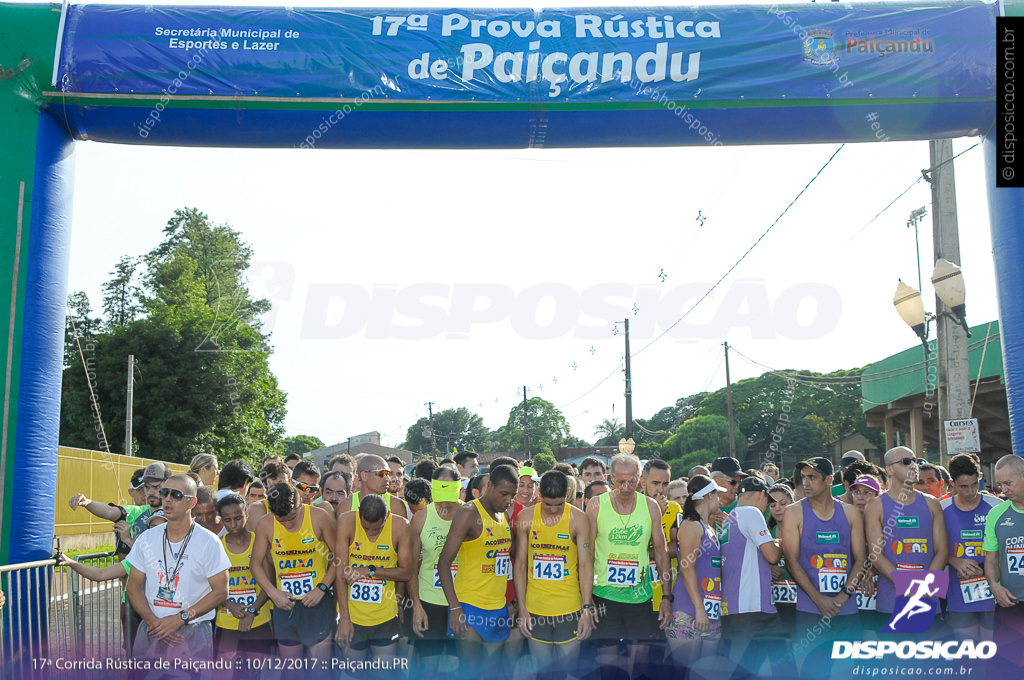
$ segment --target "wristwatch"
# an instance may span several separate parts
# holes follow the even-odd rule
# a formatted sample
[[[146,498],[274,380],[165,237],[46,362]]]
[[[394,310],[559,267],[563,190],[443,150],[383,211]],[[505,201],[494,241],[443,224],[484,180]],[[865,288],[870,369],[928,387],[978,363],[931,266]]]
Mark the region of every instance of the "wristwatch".
[[[329,586],[322,582],[316,586],[316,587],[324,593],[328,593],[329,591]]]
[[[250,605],[242,608],[242,612],[254,615],[258,612],[254,606]]]
[[[857,590],[849,586],[844,586],[842,590],[845,593],[849,596],[854,596]]]
[[[368,568],[368,573],[369,577],[374,578],[375,576],[376,570],[376,566],[375,564],[371,564]]]
[[[183,623],[189,623],[190,617],[190,613],[186,610],[184,610],[179,613],[179,617],[180,617]]]
[[[672,593],[667,593],[663,594],[663,599],[674,603],[674,594]]]

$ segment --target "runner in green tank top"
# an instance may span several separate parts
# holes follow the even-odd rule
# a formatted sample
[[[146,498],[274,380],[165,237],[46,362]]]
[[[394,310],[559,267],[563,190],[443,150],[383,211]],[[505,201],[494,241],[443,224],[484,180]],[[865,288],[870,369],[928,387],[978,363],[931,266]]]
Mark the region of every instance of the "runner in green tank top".
[[[661,509],[655,500],[636,492],[641,471],[640,460],[635,455],[621,454],[611,459],[611,491],[590,502],[586,511],[595,540],[595,572],[594,602],[597,612],[597,625],[593,638],[600,640],[599,659],[600,664],[622,665],[617,653],[617,643],[621,640],[634,643],[661,639],[665,636],[661,631],[672,619],[672,575],[664,533],[661,529]],[[653,542],[656,567],[661,577],[664,596],[658,612],[653,611],[651,602],[653,593],[650,581],[648,548]],[[649,656],[650,651],[645,644],[633,644],[630,649],[634,657],[627,661],[626,672],[631,675],[637,656]]]

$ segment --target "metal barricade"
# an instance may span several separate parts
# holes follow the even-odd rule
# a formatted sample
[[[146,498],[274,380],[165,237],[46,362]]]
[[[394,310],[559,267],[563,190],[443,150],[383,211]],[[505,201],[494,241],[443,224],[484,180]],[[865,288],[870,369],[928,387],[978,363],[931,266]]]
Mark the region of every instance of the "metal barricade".
[[[68,568],[58,567],[55,558],[35,562],[0,566],[0,588],[6,596],[6,604],[0,612],[0,667],[4,680],[12,679],[46,677],[57,659],[80,658],[104,659],[125,657],[121,616],[122,581],[118,579],[97,583],[85,578]],[[112,551],[78,556],[77,561],[101,568],[116,564]]]
[[[69,649],[70,613],[66,605],[66,575],[54,571],[55,560],[49,559],[34,562],[0,566],[0,588],[5,593],[7,602],[0,616],[0,665],[6,678],[27,678],[40,671],[50,654],[63,654]]]
[[[124,657],[121,605],[125,582],[120,578],[99,582],[92,581],[69,569],[70,583],[68,594],[73,625],[73,649],[97,659],[116,658]],[[76,561],[101,569],[117,564],[113,551],[79,555]]]

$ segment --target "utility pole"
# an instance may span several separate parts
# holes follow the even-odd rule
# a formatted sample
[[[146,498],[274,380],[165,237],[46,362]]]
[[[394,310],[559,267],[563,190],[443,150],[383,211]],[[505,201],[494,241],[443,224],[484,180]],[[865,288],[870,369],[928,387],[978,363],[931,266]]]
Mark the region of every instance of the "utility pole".
[[[945,435],[945,421],[970,418],[970,383],[966,334],[952,317],[949,308],[935,295],[936,319],[936,347],[938,355],[938,402],[939,418],[938,429],[942,465],[949,465]],[[933,263],[942,258],[961,266],[956,203],[952,143],[949,139],[929,141],[930,154],[934,256]],[[917,451],[916,455],[923,456],[924,451]]]
[[[437,450],[436,443],[435,432],[432,414],[432,402],[427,402],[428,407],[430,430],[431,449],[432,457]]]
[[[128,362],[127,391],[126,422],[125,455],[129,456],[133,455],[132,439],[133,405],[134,364],[134,355],[128,355]]]
[[[729,440],[730,456],[736,459],[735,425],[733,411],[733,406],[728,351],[729,347],[727,342],[723,342],[723,346],[725,350],[725,365],[727,385],[727,413],[729,429]]]
[[[625,439],[632,439],[633,427],[631,396],[630,348],[629,343],[629,321],[627,317],[624,321],[625,347],[625,398],[626,402],[625,421]]]
[[[523,391],[523,397],[524,433],[524,451],[525,459],[529,459],[530,455],[530,443],[528,421],[528,410],[527,389],[524,384]]]

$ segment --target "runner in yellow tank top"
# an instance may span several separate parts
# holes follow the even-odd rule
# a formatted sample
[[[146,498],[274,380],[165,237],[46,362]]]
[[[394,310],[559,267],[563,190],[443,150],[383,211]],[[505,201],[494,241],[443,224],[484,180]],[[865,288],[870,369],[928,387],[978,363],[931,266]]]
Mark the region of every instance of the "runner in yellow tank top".
[[[381,496],[370,493],[362,498],[358,511],[351,511],[339,517],[336,555],[347,555],[346,566],[338,572],[337,583],[339,621],[336,639],[349,659],[364,659],[368,650],[375,657],[385,658],[397,654],[400,631],[395,583],[408,581],[413,573],[407,520],[392,513]]]
[[[230,563],[228,600],[217,611],[215,624],[218,629],[216,638],[217,652],[221,658],[232,659],[237,655],[253,657],[265,657],[273,639],[270,623],[272,606],[269,602],[269,597],[257,584],[251,572],[250,564],[255,535],[246,529],[246,503],[242,496],[231,492],[216,503],[217,511],[227,532],[221,539]]]
[[[657,502],[661,511],[661,525],[666,541],[666,547],[670,560],[674,580],[677,574],[678,565],[677,561],[676,534],[682,515],[682,508],[678,503],[668,500],[667,493],[671,477],[671,469],[668,463],[659,459],[651,459],[644,467],[641,479],[641,491],[647,496]],[[653,541],[649,547],[649,566],[653,591],[652,604],[653,611],[659,611],[662,598],[662,585],[654,556]]]
[[[465,506],[456,513],[437,565],[440,582],[449,606],[449,627],[459,643],[459,656],[470,675],[480,672],[485,656],[497,655],[509,633],[509,617],[505,594],[511,574],[511,531],[504,513],[512,504],[519,482],[518,473],[510,466],[500,465],[491,471],[480,498]],[[451,565],[457,556],[459,566],[456,578],[451,577]]]
[[[516,530],[516,552],[518,557],[513,568],[517,599],[524,604],[526,613],[520,620],[520,627],[538,667],[563,675],[575,669],[581,641],[588,637],[594,625],[592,596],[593,580],[593,555],[589,521],[583,512],[567,502],[568,480],[565,474],[555,469],[543,474],[539,484],[540,502],[518,514]]]
[[[251,567],[257,581],[275,604],[272,618],[280,656],[288,658],[307,656],[325,661],[330,657],[335,610],[332,588],[335,576],[333,553],[335,530],[328,514],[302,505],[298,491],[289,481],[276,484],[268,490],[267,500],[270,514],[258,523]],[[271,578],[264,561],[270,557],[277,577]]]
[[[291,479],[291,471],[281,460],[268,462],[260,469],[259,476],[264,485],[265,492],[269,490],[272,486],[278,483],[285,482]],[[269,513],[266,496],[260,500],[250,503],[247,512],[247,519],[246,528],[250,531],[255,532],[259,521]]]

